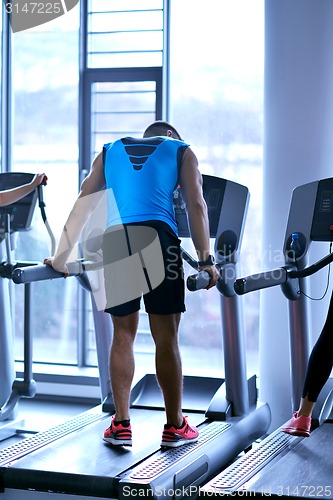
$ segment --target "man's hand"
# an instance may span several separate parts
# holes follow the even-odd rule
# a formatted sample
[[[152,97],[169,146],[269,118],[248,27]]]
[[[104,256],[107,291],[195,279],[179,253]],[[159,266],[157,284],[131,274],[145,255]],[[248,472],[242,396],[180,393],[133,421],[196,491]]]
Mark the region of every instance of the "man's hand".
[[[220,277],[220,274],[218,270],[215,266],[216,265],[207,265],[209,266],[204,266],[200,268],[200,271],[207,271],[211,278],[208,285],[205,289],[207,290],[215,286]]]
[[[44,259],[44,264],[48,265],[64,275],[64,278],[67,278],[69,276],[69,272],[67,267],[66,264],[60,263],[57,259],[53,257],[49,257]]]

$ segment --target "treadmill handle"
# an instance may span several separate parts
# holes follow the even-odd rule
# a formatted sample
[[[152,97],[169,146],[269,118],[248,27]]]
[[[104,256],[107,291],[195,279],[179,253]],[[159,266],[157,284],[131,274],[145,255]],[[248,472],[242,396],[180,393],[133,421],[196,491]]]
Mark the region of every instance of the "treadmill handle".
[[[234,284],[234,288],[235,292],[239,295],[243,295],[250,292],[259,290],[283,284],[287,281],[288,277],[288,271],[283,267],[273,270],[251,275],[237,279]]]
[[[12,280],[17,284],[28,283],[47,280],[60,278],[64,278],[64,274],[57,271],[50,266],[45,264],[38,265],[21,268],[16,268],[13,272],[12,276]],[[83,264],[79,261],[75,261],[66,264],[68,268],[69,272],[69,276],[76,276],[80,275],[83,271]]]
[[[277,269],[240,278],[235,281],[234,286],[235,291],[238,295],[242,295],[252,291],[255,291],[274,286],[284,284],[290,279],[298,279],[305,278],[312,275],[333,262],[333,253],[330,253],[315,263],[303,269],[290,269],[282,267]]]
[[[315,263],[303,269],[299,270],[292,270],[288,271],[288,278],[304,278],[310,276],[314,274],[325,267],[333,262],[333,253],[330,253]]]
[[[207,271],[203,270],[196,274],[195,274],[188,276],[187,281],[187,287],[189,291],[196,291],[201,289],[205,289],[208,285],[211,279],[210,275]]]

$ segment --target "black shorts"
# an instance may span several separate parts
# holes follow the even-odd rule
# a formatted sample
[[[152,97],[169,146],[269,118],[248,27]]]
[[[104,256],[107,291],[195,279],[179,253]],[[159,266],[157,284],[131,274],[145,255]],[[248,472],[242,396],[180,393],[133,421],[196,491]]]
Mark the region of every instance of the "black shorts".
[[[180,241],[167,223],[160,221],[151,220],[142,222],[125,224],[123,226],[111,227],[105,231],[103,241],[103,252],[106,305],[105,311],[115,316],[124,316],[140,310],[141,297],[143,297],[146,313],[162,315],[185,312],[185,292],[183,268],[180,247]]]

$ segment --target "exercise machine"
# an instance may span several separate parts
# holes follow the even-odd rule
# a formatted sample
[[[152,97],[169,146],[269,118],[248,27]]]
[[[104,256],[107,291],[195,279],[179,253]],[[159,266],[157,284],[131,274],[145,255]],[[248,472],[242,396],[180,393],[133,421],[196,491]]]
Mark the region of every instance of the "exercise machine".
[[[7,457],[3,460],[0,452],[1,479],[0,488],[0,500],[29,498],[32,494],[42,500],[56,497],[69,498],[73,495],[77,498],[132,498],[136,496],[147,496],[153,498],[170,498],[170,492],[174,491],[177,498],[188,497],[191,491],[252,445],[253,441],[264,434],[270,425],[270,410],[266,404],[257,403],[256,377],[247,378],[241,300],[233,290],[249,197],[248,189],[242,185],[216,177],[204,176],[203,190],[209,213],[211,237],[215,239],[215,253],[221,276],[218,285],[220,296],[221,316],[225,364],[225,378],[198,377],[184,376],[183,410],[191,417],[191,421],[199,427],[200,434],[198,442],[172,449],[160,449],[161,432],[165,421],[164,404],[154,375],[148,373],[133,387],[131,397],[131,415],[134,446],[129,450],[107,445],[101,441],[104,430],[109,424],[112,401],[104,401],[102,405],[77,417],[82,420],[87,413],[99,416],[96,421],[75,431],[75,418],[70,421],[71,432],[66,431],[60,436],[62,426],[38,434],[43,442],[39,447],[38,435],[27,438],[25,452],[7,449]],[[61,277],[56,271],[45,266],[38,266],[27,269],[16,269],[13,278],[17,284]],[[175,193],[174,203],[180,238],[190,237],[185,209],[179,189]],[[82,275],[82,271],[89,272],[98,261],[94,262],[78,262],[73,264],[72,274]],[[149,421],[150,433],[148,437],[140,432],[140,424]],[[183,251],[184,259],[197,270],[197,264],[187,252]],[[46,442],[50,435],[56,435],[56,439]]]
[[[332,405],[333,401],[333,379],[329,378],[316,403],[312,417],[312,432],[309,438],[294,437],[281,431],[281,427],[268,436],[255,448],[228,467],[202,487],[199,496],[246,495],[296,497],[309,498],[318,497],[333,498],[333,463],[332,459],[333,425]],[[333,259],[333,253],[329,254],[318,262],[308,266],[308,253],[312,241],[333,242],[333,177],[300,186],[293,190],[283,248],[286,264],[280,268],[236,279],[235,290],[241,295],[252,291],[280,285],[289,305],[290,345],[291,354],[292,412],[299,407],[309,354],[307,310],[309,302],[307,278],[331,263]],[[296,233],[298,237],[298,250],[294,251],[291,244],[292,238]]]
[[[31,337],[29,329],[30,325],[29,311],[30,303],[29,286],[25,295],[25,312],[24,376],[24,380],[15,380],[13,349],[13,334],[10,301],[10,286],[9,281],[15,267],[21,267],[36,264],[36,262],[17,262],[12,260],[12,251],[15,247],[15,235],[19,232],[30,231],[33,214],[38,200],[46,220],[44,205],[42,197],[42,185],[29,194],[16,202],[0,208],[0,320],[1,324],[0,333],[0,351],[2,355],[2,361],[0,365],[0,377],[1,381],[0,388],[0,440],[5,439],[16,433],[17,428],[21,426],[23,422],[16,419],[18,402],[21,397],[33,397],[35,393],[35,386],[30,368],[31,364]],[[14,173],[0,173],[0,190],[11,189],[26,184],[32,181],[34,174],[18,172]]]

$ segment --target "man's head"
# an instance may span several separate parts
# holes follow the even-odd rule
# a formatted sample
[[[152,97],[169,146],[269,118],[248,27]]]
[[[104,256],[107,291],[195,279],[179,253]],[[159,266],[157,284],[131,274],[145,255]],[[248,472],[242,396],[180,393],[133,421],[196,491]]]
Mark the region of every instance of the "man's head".
[[[175,139],[182,140],[181,136],[178,132],[172,125],[165,121],[159,120],[152,123],[152,124],[148,126],[143,135],[144,138],[149,137],[162,136],[166,136],[171,137]]]

